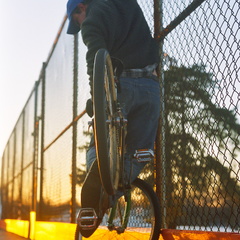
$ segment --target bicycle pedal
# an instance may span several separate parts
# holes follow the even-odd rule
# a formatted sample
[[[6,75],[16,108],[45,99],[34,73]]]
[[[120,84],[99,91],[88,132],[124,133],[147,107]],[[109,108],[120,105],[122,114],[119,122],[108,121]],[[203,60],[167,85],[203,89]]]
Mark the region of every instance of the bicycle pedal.
[[[79,212],[77,218],[77,223],[82,230],[88,230],[95,229],[97,227],[97,223],[98,217],[94,209],[92,208],[81,208]]]
[[[139,162],[148,162],[154,159],[154,152],[150,149],[139,149],[141,150],[136,150],[135,154],[134,155],[134,159],[135,157],[138,161]]]

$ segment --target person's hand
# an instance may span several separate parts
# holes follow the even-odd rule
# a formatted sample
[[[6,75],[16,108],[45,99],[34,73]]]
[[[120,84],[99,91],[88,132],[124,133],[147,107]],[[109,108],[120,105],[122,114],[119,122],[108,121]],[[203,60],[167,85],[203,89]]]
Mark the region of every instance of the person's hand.
[[[92,118],[93,116],[93,104],[92,99],[88,99],[86,103],[86,111],[88,115],[88,116]]]

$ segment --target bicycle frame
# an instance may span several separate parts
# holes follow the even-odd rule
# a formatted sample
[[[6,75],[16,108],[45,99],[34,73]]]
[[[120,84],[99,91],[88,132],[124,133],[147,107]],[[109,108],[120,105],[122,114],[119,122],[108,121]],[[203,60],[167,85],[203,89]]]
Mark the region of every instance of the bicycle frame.
[[[125,180],[124,175],[124,169],[125,147],[125,139],[126,135],[127,119],[125,119],[122,113],[121,107],[119,103],[117,103],[117,115],[114,119],[114,123],[117,127],[120,141],[119,152],[121,156],[120,157],[120,171],[119,188],[122,192],[123,191],[126,204],[124,214],[121,218],[121,226],[115,227],[113,221],[116,215],[117,210],[118,206],[118,202],[116,201],[114,205],[110,210],[108,221],[108,226],[107,226],[110,231],[116,230],[119,234],[124,232],[127,227],[129,219],[131,207],[131,186],[130,181],[131,177],[130,175],[128,181]],[[115,77],[115,85],[116,91],[120,88],[118,80],[116,76]]]
[[[125,141],[126,131],[127,121],[124,117],[122,113],[120,105],[118,103],[117,110],[118,116],[116,121],[118,126],[120,139],[120,143],[121,143],[119,151],[121,156],[120,157],[120,172],[119,189],[120,189],[124,190],[126,186],[124,179],[124,166],[125,148]]]

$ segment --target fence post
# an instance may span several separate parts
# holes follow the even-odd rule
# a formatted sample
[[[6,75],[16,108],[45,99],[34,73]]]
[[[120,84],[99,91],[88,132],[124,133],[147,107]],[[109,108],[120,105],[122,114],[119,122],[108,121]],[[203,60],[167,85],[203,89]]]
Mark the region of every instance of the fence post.
[[[9,193],[10,193],[9,189],[10,173],[9,175],[10,161],[10,140],[8,140],[7,157],[7,182],[6,180],[7,186],[6,184],[7,190],[7,195],[6,193],[7,199],[7,213],[6,215],[9,219],[10,217],[10,198]]]
[[[161,106],[159,123],[157,136],[156,141],[156,192],[159,199],[161,203],[161,228],[166,228],[166,168],[165,163],[166,159],[165,152],[165,114],[164,91],[164,83],[163,60],[163,41],[159,41],[159,46],[160,61],[159,65],[158,72],[160,88],[160,104]],[[154,0],[154,35],[156,40],[163,28],[163,13],[162,0]]]
[[[74,52],[73,73],[73,115],[72,136],[72,182],[71,180],[72,185],[72,189],[71,210],[71,223],[75,223],[76,213],[76,184],[77,180],[76,167],[77,147],[77,122],[73,120],[77,117],[78,95],[78,34],[77,34],[75,35],[74,36]]]
[[[12,189],[11,198],[12,196],[11,203],[11,216],[9,217],[14,218],[16,217],[15,214],[15,209],[13,204],[14,202],[14,194],[16,187],[15,189],[15,185],[17,181],[15,179],[16,158],[16,127],[15,127],[12,134],[13,138],[13,144],[12,148],[13,148],[12,152],[13,156],[12,154],[13,159],[12,172]]]
[[[1,159],[2,160],[1,163],[1,175],[0,190],[0,219],[3,219],[3,208],[4,200],[3,196],[5,192],[4,189],[5,189],[4,182],[4,163],[5,161],[4,156],[4,152]]]
[[[39,127],[37,114],[38,98],[38,82],[35,82],[34,90],[33,95],[34,93],[34,119],[33,124],[34,124],[33,128],[33,132],[32,134],[34,139],[33,142],[33,152],[32,171],[32,198],[30,215],[29,220],[29,238],[31,239],[35,239],[35,222],[36,218],[37,202],[37,178],[38,172],[37,174],[38,164],[38,145],[39,131]]]
[[[5,169],[7,168],[6,159],[6,144],[2,158],[1,171],[1,188],[0,193],[1,209],[1,213],[0,215],[1,219],[7,218],[6,217],[7,207],[6,195],[7,197],[7,181],[6,181],[4,173],[5,173]]]
[[[40,116],[41,122],[41,130],[40,149],[40,179],[39,184],[40,182],[39,191],[39,207],[38,212],[37,219],[42,220],[43,216],[42,209],[43,211],[43,189],[44,171],[44,136],[45,118],[45,77],[46,67],[47,65],[44,61],[42,68],[41,76],[42,82],[42,89],[41,108],[41,118]]]
[[[34,139],[33,160],[33,164],[32,189],[32,207],[31,211],[32,211],[36,212],[37,190],[37,171],[38,149],[38,134],[39,136],[38,129],[38,123],[37,112],[37,108],[38,102],[37,104],[38,98],[38,84],[36,81],[34,89],[34,98],[35,96],[34,103],[34,130],[33,135]]]
[[[22,138],[21,155],[21,169],[20,180],[19,199],[20,205],[19,214],[18,218],[19,216],[22,220],[23,214],[23,203],[22,205],[23,200],[21,199],[23,199],[22,194],[23,196],[23,171],[24,155],[24,150],[25,152],[24,148],[25,138],[24,132],[25,134],[25,108],[22,113],[22,119],[23,117],[22,124]]]

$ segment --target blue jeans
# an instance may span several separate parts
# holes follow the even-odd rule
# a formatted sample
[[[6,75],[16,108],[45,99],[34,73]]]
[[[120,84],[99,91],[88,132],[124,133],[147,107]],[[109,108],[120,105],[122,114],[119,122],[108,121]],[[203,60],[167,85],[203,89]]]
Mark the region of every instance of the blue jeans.
[[[156,136],[160,111],[160,94],[159,83],[153,79],[145,78],[121,78],[120,81],[121,87],[121,91],[118,95],[118,100],[121,106],[124,117],[128,120],[127,127],[127,133],[125,141],[126,145],[125,170],[125,175],[129,176],[132,163],[132,170],[131,181],[133,181],[139,174],[145,165],[146,163],[142,162],[138,162],[133,156],[136,150],[143,149],[154,149],[154,143]],[[95,147],[91,147],[87,153],[87,169],[89,169],[92,164],[96,159],[96,152]]]

